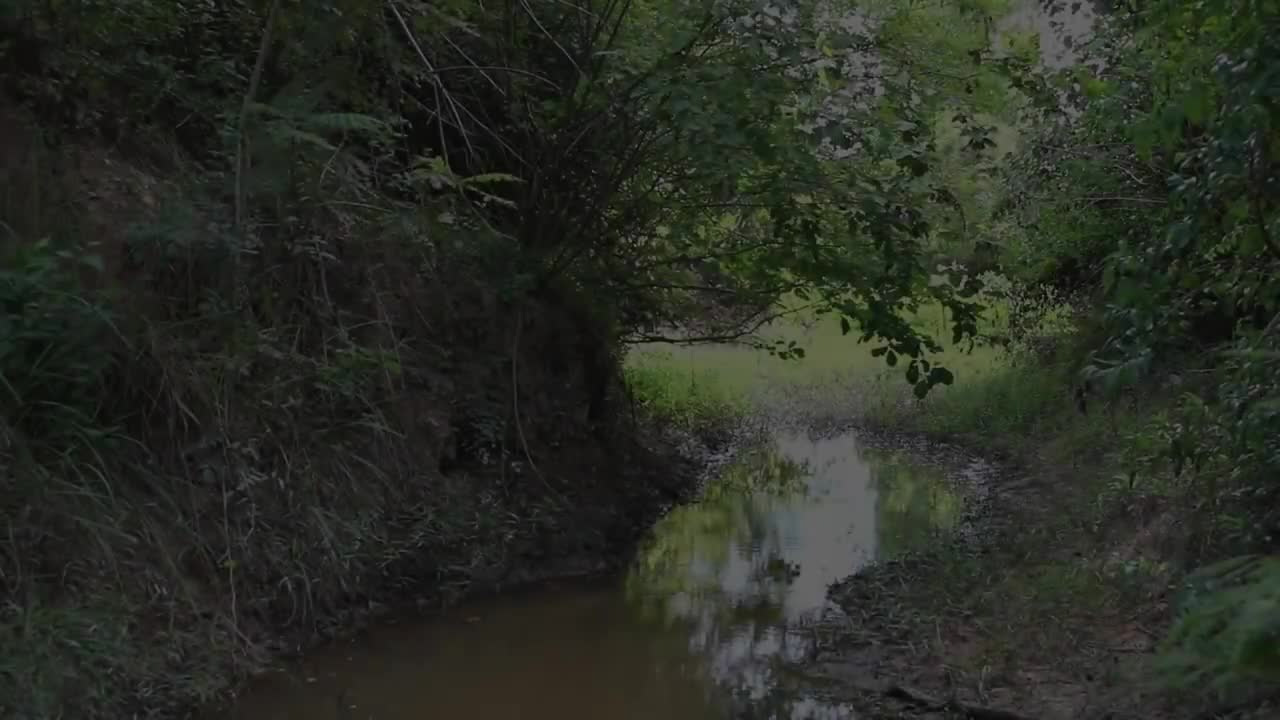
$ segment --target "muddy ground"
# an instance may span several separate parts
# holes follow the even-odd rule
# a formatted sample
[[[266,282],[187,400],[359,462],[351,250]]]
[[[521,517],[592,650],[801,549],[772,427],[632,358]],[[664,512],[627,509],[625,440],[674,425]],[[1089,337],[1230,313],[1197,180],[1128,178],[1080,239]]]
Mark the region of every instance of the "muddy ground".
[[[1172,509],[1155,506],[1115,515],[1099,509],[1094,484],[1081,479],[1105,470],[1104,459],[1064,463],[1048,438],[1043,452],[1009,451],[976,480],[981,485],[959,530],[939,537],[933,548],[872,567],[832,587],[830,597],[839,608],[808,629],[818,641],[809,662],[788,668],[798,690],[859,708],[859,718],[975,718],[981,720],[1106,720],[1234,718],[1280,718],[1280,704],[1264,699],[1233,703],[1172,693],[1158,685],[1153,663],[1158,644],[1173,618],[1176,582],[1165,560],[1184,533]],[[915,439],[921,455],[956,469],[980,446]]]

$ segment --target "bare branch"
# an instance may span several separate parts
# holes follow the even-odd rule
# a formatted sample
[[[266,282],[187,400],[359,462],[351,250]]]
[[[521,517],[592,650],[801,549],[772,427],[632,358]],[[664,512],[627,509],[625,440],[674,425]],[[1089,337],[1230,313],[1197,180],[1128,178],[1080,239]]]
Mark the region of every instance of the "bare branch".
[[[739,330],[727,333],[708,335],[675,337],[664,335],[634,332],[627,338],[622,339],[624,344],[658,343],[684,345],[739,342],[757,332],[766,325],[782,318],[798,314],[822,305],[823,303],[815,302],[794,308],[764,315]]]
[[[555,45],[574,68],[580,77],[583,73],[580,67],[574,58],[542,23],[533,11],[526,0],[520,0],[520,4],[526,13],[544,35]]]
[[[388,0],[387,5],[397,20],[406,37],[420,59],[432,77],[432,85],[437,105],[442,108],[448,106],[453,113],[468,149],[469,154],[474,156],[475,152],[458,111],[456,103],[439,78],[438,72],[422,48],[405,19],[396,5],[395,0]],[[447,156],[447,143],[442,122],[438,126],[441,146],[441,152]]]

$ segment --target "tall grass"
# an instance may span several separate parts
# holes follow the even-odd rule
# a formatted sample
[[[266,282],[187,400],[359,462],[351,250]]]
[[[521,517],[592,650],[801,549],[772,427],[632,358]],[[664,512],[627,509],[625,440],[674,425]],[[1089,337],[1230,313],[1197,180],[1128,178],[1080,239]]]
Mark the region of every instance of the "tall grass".
[[[629,365],[624,371],[628,386],[636,405],[648,415],[687,431],[691,431],[725,425],[741,418],[748,410],[746,398],[716,372],[703,368],[692,368],[685,372],[668,356],[655,353],[646,358],[647,362]]]
[[[880,419],[889,422],[910,423],[930,434],[994,438],[1035,433],[1038,427],[1060,411],[1070,396],[1071,386],[1069,370],[1061,366],[1024,364],[994,364],[983,372],[936,393],[910,410],[913,416],[909,419],[892,413]]]
[[[331,214],[316,212],[314,231],[274,236],[256,254],[228,262],[237,247],[219,229],[227,213],[197,180],[172,188],[140,170],[113,155],[109,177],[95,179],[127,211],[102,239],[101,258],[77,242],[81,217],[65,217],[2,192],[10,188],[50,190],[82,178],[69,168],[6,168],[0,193],[0,370],[0,718],[176,716],[224,694],[272,655],[358,625],[373,609],[400,602],[446,603],[519,572],[546,570],[577,552],[605,553],[656,502],[653,484],[681,482],[673,473],[647,475],[639,452],[618,473],[645,473],[649,482],[573,485],[573,507],[562,492],[585,474],[577,462],[604,467],[615,461],[573,417],[587,402],[583,372],[555,362],[579,330],[557,310],[532,302],[514,319],[486,305],[493,282],[445,246],[457,239],[394,224],[377,209],[346,216],[336,239]],[[233,304],[227,270],[237,264],[246,302]],[[153,193],[154,214],[135,195]],[[469,236],[468,249],[492,239]]]

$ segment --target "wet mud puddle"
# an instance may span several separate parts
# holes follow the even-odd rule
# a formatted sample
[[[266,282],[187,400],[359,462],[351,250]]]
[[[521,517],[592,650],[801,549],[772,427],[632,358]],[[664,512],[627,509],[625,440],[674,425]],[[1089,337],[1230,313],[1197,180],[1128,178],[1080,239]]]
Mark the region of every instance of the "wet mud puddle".
[[[798,433],[781,435],[722,469],[699,502],[676,509],[656,525],[625,576],[606,581],[570,582],[465,605],[442,616],[383,627],[309,657],[287,671],[264,677],[226,717],[247,720],[572,719],[850,718],[853,711],[791,694],[779,680],[778,661],[801,659],[810,647],[803,625],[818,614],[837,611],[826,602],[826,587],[871,562],[919,545],[958,521],[965,500],[951,470],[913,459],[914,454],[873,448],[851,433],[818,438]]]

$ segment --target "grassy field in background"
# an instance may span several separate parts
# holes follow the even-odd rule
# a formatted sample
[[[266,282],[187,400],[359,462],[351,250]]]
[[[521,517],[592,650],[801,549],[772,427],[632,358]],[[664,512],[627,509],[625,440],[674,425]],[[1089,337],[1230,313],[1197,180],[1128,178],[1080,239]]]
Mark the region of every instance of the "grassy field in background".
[[[1013,692],[1025,708],[1068,709],[1072,717],[1083,716],[1089,702],[1135,710],[1124,717],[1143,717],[1153,700],[1152,649],[1169,622],[1162,594],[1179,580],[1184,554],[1193,551],[1191,503],[1179,498],[1173,479],[1145,471],[1134,485],[1136,464],[1163,438],[1160,416],[1175,400],[1163,388],[1148,387],[1135,403],[1119,397],[1090,397],[1087,415],[1074,402],[1075,362],[1080,357],[1066,313],[1055,313],[1038,328],[1064,342],[1054,356],[1010,355],[984,346],[969,353],[952,346],[939,311],[931,307],[915,318],[945,349],[941,359],[957,380],[916,403],[899,367],[890,368],[869,353],[874,346],[841,334],[838,317],[808,318],[771,326],[767,338],[798,341],[807,351],[804,359],[786,361],[741,346],[647,346],[629,356],[627,370],[636,397],[659,415],[691,424],[745,410],[803,409],[827,403],[839,421],[855,420],[869,427],[952,442],[1000,462],[1011,471],[981,518],[981,532],[971,541],[941,542],[896,564],[879,564],[842,583],[831,597],[858,619],[814,677],[826,687],[844,676],[826,674],[834,666],[898,677],[933,692],[955,687],[981,699],[986,692],[1008,705]],[[1003,307],[990,310],[989,328],[999,333]],[[1118,642],[1140,650],[1115,652]]]
[[[798,315],[775,322],[760,334],[771,340],[794,340],[806,351],[803,358],[785,360],[746,346],[718,344],[683,346],[664,344],[635,345],[627,359],[627,374],[637,396],[664,415],[686,419],[748,404],[762,393],[790,388],[827,389],[841,393],[854,390],[876,404],[895,404],[911,395],[911,386],[904,380],[905,362],[892,367],[870,353],[877,343],[858,343],[856,331],[843,336],[837,314],[820,317]],[[1005,367],[1002,353],[990,347],[954,346],[941,307],[926,307],[913,316],[913,324],[936,339],[945,350],[937,359],[956,374],[955,388],[935,388],[937,398]],[[999,309],[994,307],[987,315],[997,318]]]

